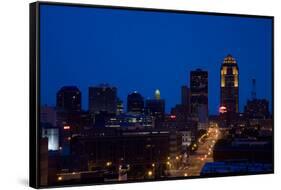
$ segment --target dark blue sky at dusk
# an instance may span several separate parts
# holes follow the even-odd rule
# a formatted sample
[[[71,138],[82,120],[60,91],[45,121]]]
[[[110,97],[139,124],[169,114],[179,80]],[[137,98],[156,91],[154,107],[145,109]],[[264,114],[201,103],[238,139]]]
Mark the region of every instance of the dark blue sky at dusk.
[[[272,20],[267,18],[253,18],[191,14],[108,9],[49,5],[40,5],[40,52],[41,104],[55,105],[56,99],[56,92],[64,85],[75,85],[82,91],[82,109],[88,109],[88,86],[106,83],[117,87],[119,97],[126,103],[127,95],[135,90],[141,93],[144,98],[153,97],[155,89],[160,89],[161,97],[166,100],[166,112],[181,101],[181,85],[189,85],[189,71],[200,68],[209,72],[209,111],[213,114],[218,112],[220,93],[220,67],[226,54],[232,54],[237,61],[239,69],[239,108],[242,112],[245,104],[251,95],[251,82],[252,78],[256,79],[257,98],[265,98],[269,100],[271,109],[272,98]]]

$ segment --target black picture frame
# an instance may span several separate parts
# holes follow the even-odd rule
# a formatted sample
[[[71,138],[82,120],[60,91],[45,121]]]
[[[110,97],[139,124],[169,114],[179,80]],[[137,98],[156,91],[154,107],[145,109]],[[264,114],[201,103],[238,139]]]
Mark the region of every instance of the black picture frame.
[[[274,172],[274,16],[270,16],[226,13],[208,12],[194,11],[180,10],[160,9],[152,8],[132,7],[120,6],[98,5],[71,3],[66,3],[38,1],[39,2],[30,3],[29,8],[29,16],[30,14],[29,23],[29,37],[30,41],[29,54],[30,63],[29,100],[29,185],[34,188],[42,188],[40,185],[40,129],[39,124],[40,126],[40,5],[48,5],[65,6],[101,8],[108,9],[129,10],[155,12],[177,13],[192,14],[212,15],[221,16],[244,17],[249,18],[264,18],[272,20],[272,81],[272,108],[273,130],[273,162],[273,174]],[[124,183],[139,182],[141,181],[137,181],[129,180],[131,181],[121,182],[93,183],[82,184],[66,185],[58,186],[60,187],[88,185],[111,184]],[[152,181],[174,180],[186,179],[203,178],[207,178],[205,177],[177,177],[173,178],[169,178],[161,180],[154,180]],[[152,180],[142,180],[141,182],[151,181]],[[223,176],[214,176],[212,177],[207,177],[208,178],[219,177]],[[234,175],[223,175],[226,176],[236,176]],[[54,186],[49,186],[46,188],[52,187],[56,187]]]

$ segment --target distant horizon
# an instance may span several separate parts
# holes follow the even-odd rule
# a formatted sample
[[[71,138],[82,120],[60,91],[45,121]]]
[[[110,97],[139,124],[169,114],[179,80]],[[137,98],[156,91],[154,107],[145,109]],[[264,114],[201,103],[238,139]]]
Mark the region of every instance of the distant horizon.
[[[258,18],[176,13],[138,11],[132,10],[115,10],[101,8],[69,7],[50,5],[40,5],[40,69],[41,105],[56,106],[56,93],[62,86],[77,86],[82,94],[82,110],[88,110],[88,87],[106,83],[117,88],[117,95],[123,102],[126,111],[127,95],[137,90],[145,99],[154,97],[154,90],[159,89],[161,93],[161,97],[166,103],[166,113],[170,112],[171,108],[181,103],[181,86],[186,85],[190,88],[190,71],[198,69],[208,71],[209,103],[209,115],[218,114],[220,95],[220,68],[224,58],[231,53],[236,60],[239,68],[239,112],[243,111],[247,100],[251,99],[252,79],[256,79],[256,87],[257,99],[265,99],[269,101],[269,110],[272,114],[272,23],[270,19],[264,18]]]

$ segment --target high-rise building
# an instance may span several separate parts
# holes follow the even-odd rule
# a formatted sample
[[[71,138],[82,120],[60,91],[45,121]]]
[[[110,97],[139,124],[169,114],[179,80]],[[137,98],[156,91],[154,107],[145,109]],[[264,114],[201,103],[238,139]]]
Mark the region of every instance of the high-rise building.
[[[220,88],[221,86],[220,101],[220,106],[225,108],[226,112],[230,114],[237,113],[239,112],[239,71],[237,63],[235,59],[234,59],[230,54],[225,57],[222,65],[221,66],[221,74],[220,72],[221,81]]]
[[[206,104],[200,104],[198,108],[198,130],[206,130],[208,126],[208,109]]]
[[[127,98],[127,112],[134,113],[135,113],[139,114],[144,112],[144,99],[141,94],[135,91],[134,92],[128,95]]]
[[[189,107],[190,105],[190,90],[187,85],[183,85],[181,88],[181,104]]]
[[[198,117],[198,115],[199,107],[203,105],[206,106],[207,109],[206,109],[208,112],[208,72],[200,69],[198,69],[194,71],[191,71],[190,78],[190,107],[191,115],[194,117]]]
[[[265,99],[255,99],[251,100],[248,100],[244,110],[244,112],[248,118],[263,119],[264,119],[268,118],[270,114],[269,111],[269,102]]]
[[[71,131],[73,134],[79,132],[81,126],[79,125],[80,121],[81,107],[81,93],[79,89],[75,86],[64,86],[57,92],[57,96],[56,113],[57,113],[56,117],[57,123],[57,128],[58,126],[60,131],[63,127],[65,125],[71,125],[72,127]],[[62,132],[59,138],[62,139],[64,138],[65,134],[66,133]]]
[[[258,99],[256,95],[256,81],[254,78],[252,81],[252,90],[251,95],[252,99],[247,101],[247,103],[244,109],[244,112],[247,117],[251,119],[265,119],[269,117],[270,115],[269,108],[269,104],[268,100],[264,99]]]
[[[117,88],[115,87],[110,86],[107,84],[100,84],[102,85],[89,87],[89,110],[90,114],[98,114],[102,112],[106,113],[115,114],[116,114],[117,110]]]
[[[176,120],[181,122],[185,122],[189,120],[190,112],[190,89],[186,86],[188,85],[183,85],[181,88],[181,104],[177,104],[175,107],[171,108],[171,114],[176,117]]]
[[[191,71],[190,78],[190,111],[192,119],[197,121],[198,123],[197,128],[198,130],[202,129],[206,129],[208,125],[208,72],[200,69],[198,69],[194,71]]]
[[[81,93],[79,89],[75,86],[65,86],[61,88],[57,93],[56,107],[58,111],[69,112],[80,112],[81,110]]]
[[[155,97],[154,99],[150,99],[146,100],[146,111],[149,115],[154,116],[157,120],[161,120],[164,119],[165,111],[165,100],[163,99],[161,99],[160,92],[158,89],[155,92]]]
[[[155,98],[156,100],[160,100],[161,99],[160,90],[158,89],[156,89],[155,94]]]

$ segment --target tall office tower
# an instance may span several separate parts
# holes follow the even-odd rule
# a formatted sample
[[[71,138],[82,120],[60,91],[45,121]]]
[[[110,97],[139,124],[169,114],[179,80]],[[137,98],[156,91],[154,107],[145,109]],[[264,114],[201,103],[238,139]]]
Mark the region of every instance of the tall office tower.
[[[181,88],[181,103],[182,105],[186,105],[189,106],[190,104],[190,100],[189,102],[190,96],[190,90],[187,85],[183,85]]]
[[[90,114],[108,113],[109,114],[116,114],[117,110],[117,88],[112,86],[110,86],[107,84],[100,84],[99,86],[95,86],[89,87],[89,110]]]
[[[253,119],[265,119],[269,117],[270,116],[269,107],[269,102],[265,99],[251,99],[253,100],[248,100],[246,105],[244,109],[244,112],[247,117]]]
[[[165,111],[165,100],[163,99],[161,99],[160,92],[158,89],[155,92],[155,97],[154,99],[150,99],[146,100],[146,111],[149,115],[154,116],[159,120],[164,119]]]
[[[185,85],[181,86],[181,104],[177,104],[175,107],[171,108],[171,114],[175,116],[177,121],[184,122],[188,121],[188,120],[190,116],[190,89],[186,86],[188,85]]]
[[[252,100],[256,99],[256,80],[254,79],[252,79],[252,89],[251,94]]]
[[[234,59],[230,54],[225,57],[222,65],[221,66],[221,73],[220,78],[221,76],[221,82],[220,87],[221,85],[220,102],[220,106],[225,108],[227,113],[231,114],[239,112],[239,71],[237,63],[235,59]]]
[[[56,106],[57,110],[61,112],[61,111],[71,113],[76,112],[80,112],[81,110],[81,93],[79,89],[75,86],[64,86],[57,92],[56,101]]]
[[[190,78],[190,110],[192,117],[197,117],[197,119],[199,115],[199,111],[200,111],[204,110],[208,112],[208,72],[200,69],[198,69],[194,71],[191,71]],[[206,108],[201,108],[204,107]]]
[[[248,100],[246,105],[244,108],[244,112],[247,117],[253,119],[265,119],[269,117],[270,116],[269,107],[269,101],[265,99],[258,99],[256,95],[256,80],[254,79],[253,78],[252,83],[251,100]]]
[[[67,139],[71,137],[72,134],[79,133],[81,126],[79,125],[80,121],[81,107],[81,93],[79,89],[75,86],[63,86],[57,93],[56,111],[57,126],[59,129],[59,141],[61,144],[62,149],[63,147],[63,154],[65,155],[69,155],[69,151],[70,143]],[[64,129],[66,125],[69,130],[64,130]]]
[[[134,113],[135,113],[139,114],[144,112],[144,100],[141,94],[135,91],[135,92],[132,93],[127,96],[127,112]]]

